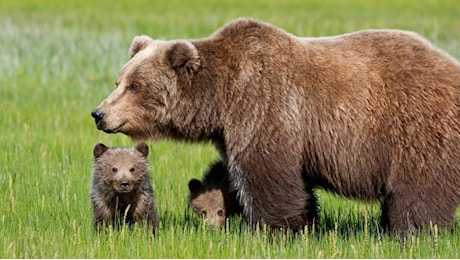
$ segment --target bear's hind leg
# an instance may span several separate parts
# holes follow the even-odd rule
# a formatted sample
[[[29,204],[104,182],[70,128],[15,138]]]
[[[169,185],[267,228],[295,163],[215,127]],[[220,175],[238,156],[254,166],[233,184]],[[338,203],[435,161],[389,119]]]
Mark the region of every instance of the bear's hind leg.
[[[381,224],[384,229],[392,233],[397,235],[401,238],[411,234],[413,234],[423,228],[429,228],[430,224],[442,227],[452,224],[455,218],[455,213],[456,207],[455,203],[449,203],[446,201],[440,201],[440,196],[430,196],[426,189],[419,189],[416,191],[406,188],[398,187],[395,192],[388,193],[385,198],[382,205],[382,211]]]

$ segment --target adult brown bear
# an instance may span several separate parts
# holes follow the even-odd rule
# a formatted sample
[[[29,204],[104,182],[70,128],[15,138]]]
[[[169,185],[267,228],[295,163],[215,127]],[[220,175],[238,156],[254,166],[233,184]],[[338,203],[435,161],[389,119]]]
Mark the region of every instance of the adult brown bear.
[[[366,200],[380,200],[382,204],[382,224],[391,231],[402,234],[430,223],[445,226],[452,223],[460,198],[460,64],[447,54],[414,33],[396,30],[368,30],[334,37],[316,38],[299,38],[268,24],[248,19],[239,19],[228,24],[206,39],[161,41],[144,36],[134,37],[130,51],[131,58],[121,70],[116,82],[117,88],[92,113],[98,128],[108,133],[124,133],[135,140],[167,138],[196,141],[212,140],[228,167],[231,184],[237,190],[245,218],[251,223],[262,222],[274,227],[302,228],[317,219],[317,203],[313,189],[318,186],[344,196]]]

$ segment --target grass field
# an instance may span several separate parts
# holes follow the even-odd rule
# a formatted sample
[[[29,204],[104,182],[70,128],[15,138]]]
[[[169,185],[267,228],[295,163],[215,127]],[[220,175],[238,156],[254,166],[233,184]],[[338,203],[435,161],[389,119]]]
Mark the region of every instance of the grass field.
[[[89,197],[93,145],[101,141],[110,146],[132,146],[131,140],[123,135],[108,135],[96,130],[89,113],[114,87],[115,78],[120,68],[128,59],[128,47],[134,35],[144,34],[163,39],[205,37],[230,20],[242,16],[251,17],[273,23],[296,35],[309,36],[333,35],[368,28],[398,28],[416,31],[456,57],[460,59],[460,9],[457,1],[382,1],[296,0],[292,1],[260,0],[217,1],[207,0],[181,1],[176,0],[136,1],[88,0],[67,1],[53,0],[19,1],[0,1],[0,112],[0,207],[0,258],[460,258],[460,214],[453,230],[439,231],[433,226],[431,235],[425,234],[399,242],[384,234],[378,234],[379,205],[352,201],[320,191],[321,221],[314,231],[294,237],[278,234],[271,235],[263,230],[250,231],[241,218],[235,218],[226,230],[214,231],[201,224],[200,220],[187,210],[187,181],[193,177],[198,177],[217,156],[211,144],[188,144],[166,141],[150,145],[151,176],[155,191],[160,224],[157,236],[153,237],[142,227],[95,233],[91,226],[92,214]]]

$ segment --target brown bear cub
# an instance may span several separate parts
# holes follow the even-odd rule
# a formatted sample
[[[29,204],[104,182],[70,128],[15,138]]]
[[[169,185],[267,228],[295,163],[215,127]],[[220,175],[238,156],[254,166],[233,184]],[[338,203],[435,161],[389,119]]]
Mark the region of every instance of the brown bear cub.
[[[214,163],[204,175],[203,180],[194,179],[190,180],[188,185],[190,193],[189,200],[189,204],[193,211],[200,216],[212,227],[222,227],[225,223],[226,219],[231,216],[242,212],[242,208],[237,199],[237,191],[230,188],[230,183],[228,177],[228,171],[222,160]]]
[[[144,143],[139,144],[134,148],[110,148],[99,142],[93,149],[94,161],[91,190],[90,195],[93,208],[94,218],[94,223],[97,228],[110,225],[117,227],[121,224],[125,223],[130,225],[136,222],[145,222],[152,226],[154,234],[158,222],[153,195],[153,191],[148,174],[149,165],[147,160],[148,152],[148,146]]]

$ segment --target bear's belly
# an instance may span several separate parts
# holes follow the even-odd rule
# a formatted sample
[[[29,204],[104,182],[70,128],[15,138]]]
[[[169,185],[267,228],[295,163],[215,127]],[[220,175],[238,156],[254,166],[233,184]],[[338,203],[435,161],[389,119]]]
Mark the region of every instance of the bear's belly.
[[[350,174],[342,173],[343,174],[338,174],[312,177],[313,187],[320,187],[328,191],[347,197],[355,199],[372,201],[379,200],[384,196],[385,186],[383,182],[380,178],[376,177],[372,177],[373,175],[363,175],[350,176]]]

